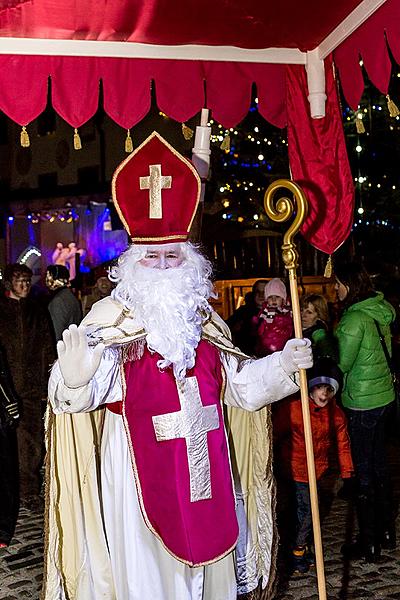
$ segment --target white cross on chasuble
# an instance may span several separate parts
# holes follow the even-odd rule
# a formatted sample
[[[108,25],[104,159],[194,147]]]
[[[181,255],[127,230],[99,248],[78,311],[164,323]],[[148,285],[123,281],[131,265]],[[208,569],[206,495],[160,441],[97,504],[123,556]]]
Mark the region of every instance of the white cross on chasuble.
[[[172,176],[165,176],[161,175],[161,165],[149,165],[150,176],[140,177],[140,190],[149,189],[149,219],[162,219],[162,189],[170,189],[172,185]]]
[[[153,416],[153,424],[157,440],[159,442],[181,438],[186,439],[186,445],[190,479],[190,492],[191,502],[211,498],[211,487],[210,466],[207,437],[208,432],[219,428],[219,417],[216,405],[204,406],[201,401],[197,377],[188,377],[181,381],[176,381],[181,408],[179,411],[156,416]]]

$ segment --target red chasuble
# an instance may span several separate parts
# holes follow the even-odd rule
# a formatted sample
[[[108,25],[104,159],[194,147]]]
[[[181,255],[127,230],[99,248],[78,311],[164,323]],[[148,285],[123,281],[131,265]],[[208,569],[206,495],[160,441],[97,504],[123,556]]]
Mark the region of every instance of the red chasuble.
[[[236,545],[238,533],[233,486],[223,415],[222,401],[224,384],[218,349],[202,340],[197,349],[196,364],[181,383],[176,381],[171,367],[161,373],[156,364],[161,357],[146,350],[142,359],[125,364],[126,391],[123,412],[141,509],[147,525],[175,558],[191,566],[195,566],[214,562],[230,552]]]

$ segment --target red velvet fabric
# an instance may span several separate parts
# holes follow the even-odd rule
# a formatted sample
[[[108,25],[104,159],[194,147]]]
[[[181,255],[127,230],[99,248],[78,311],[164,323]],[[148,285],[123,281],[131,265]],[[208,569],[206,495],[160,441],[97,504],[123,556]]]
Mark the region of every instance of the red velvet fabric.
[[[104,107],[107,114],[124,129],[133,128],[149,112],[151,100],[151,82],[154,81],[159,108],[171,118],[183,122],[194,116],[206,105],[212,112],[213,118],[228,128],[237,125],[246,115],[250,107],[252,82],[257,84],[260,114],[277,127],[284,127],[286,123],[285,92],[285,67],[281,65],[187,61],[100,58],[90,57],[61,57],[0,55],[0,107],[13,121],[25,126],[40,114],[46,106],[48,77],[51,77],[52,104],[60,116],[73,127],[79,127],[94,115],[97,109],[99,94],[99,80],[103,80],[104,92]]]
[[[133,241],[139,243],[170,243],[186,241],[189,233],[191,224],[197,208],[201,186],[200,179],[191,163],[177,152],[160,136],[155,132],[132,153],[128,157],[115,171],[112,182],[112,191],[114,203],[121,217],[127,231]],[[169,186],[161,190],[161,216],[150,215],[150,190],[141,185],[141,177],[149,178],[151,166],[161,167],[161,177],[172,177]],[[146,181],[146,187],[150,186],[150,181]]]
[[[113,0],[36,0],[24,3],[11,0],[0,12],[0,36],[101,40],[124,40],[145,43],[173,45],[189,44],[230,45],[247,48],[286,47],[297,47],[303,50],[313,50],[362,0],[337,0],[327,3],[316,0],[304,2],[289,0],[283,3],[273,1],[243,0],[227,0],[223,2],[190,0]]]
[[[74,127],[79,127],[94,116],[98,108],[99,78],[98,63],[98,59],[94,58],[78,57],[52,57],[51,83],[52,101],[53,107],[60,116]]]
[[[346,100],[355,111],[361,99],[364,88],[364,83],[361,68],[359,63],[361,57],[369,78],[382,93],[387,94],[390,79],[391,65],[387,44],[388,44],[396,62],[400,64],[400,2],[396,0],[387,0],[373,15],[338,47],[334,53],[334,59],[339,75],[341,84]]]
[[[303,68],[295,65],[287,67],[288,144],[290,164],[293,179],[303,188],[308,200],[309,212],[301,230],[305,238],[317,248],[329,254],[333,253],[345,240],[349,235],[353,221],[354,201],[354,187],[346,149],[335,80],[330,59],[326,64],[326,78],[327,94],[326,115],[323,119],[315,120],[310,117],[307,96],[306,74]]]
[[[0,60],[0,109],[10,118],[22,126],[26,125],[40,115],[45,109],[47,101],[47,94],[48,78],[51,71],[51,57],[1,55]]]
[[[130,444],[140,505],[146,524],[162,541],[167,550],[178,559],[192,566],[217,561],[236,545],[238,530],[228,447],[226,438],[221,400],[222,378],[219,350],[202,340],[196,349],[196,366],[187,373],[187,377],[196,377],[203,407],[215,406],[219,419],[219,427],[206,432],[206,446],[201,450],[209,456],[211,488],[211,497],[191,501],[187,440],[181,437],[157,441],[152,417],[181,411],[181,404],[171,367],[161,373],[157,365],[160,356],[145,349],[144,356],[139,360],[125,364],[126,386],[126,396],[124,400],[124,411],[129,428]],[[196,429],[191,422],[186,425],[192,436],[196,436],[204,425],[203,419],[199,417]],[[200,457],[198,453],[195,458],[200,464]]]

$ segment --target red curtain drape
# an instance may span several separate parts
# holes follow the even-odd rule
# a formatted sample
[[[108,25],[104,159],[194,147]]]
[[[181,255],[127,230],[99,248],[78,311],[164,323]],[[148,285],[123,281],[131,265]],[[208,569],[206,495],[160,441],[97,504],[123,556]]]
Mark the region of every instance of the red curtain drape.
[[[355,110],[360,102],[364,87],[364,81],[360,63],[360,58],[370,80],[382,93],[387,94],[388,90],[392,65],[388,45],[396,62],[400,64],[400,0],[387,0],[384,4],[335,50],[334,58],[344,96],[351,107]]]
[[[102,58],[90,57],[68,57],[0,55],[0,108],[13,120],[21,125],[26,125],[40,114],[46,106],[49,76],[51,80],[52,104],[57,113],[73,127],[79,127],[93,116],[98,106],[100,79],[104,87],[104,107],[107,114],[123,128],[131,128],[144,118],[150,108],[151,98],[151,81],[154,81],[158,107],[171,118],[183,122],[194,116],[205,106],[211,110],[214,118],[228,129],[236,125],[247,115],[250,105],[252,84],[257,83],[260,114],[268,121],[279,128],[286,125],[285,92],[285,65],[191,61]]]
[[[329,254],[333,253],[345,240],[349,235],[353,221],[354,201],[354,188],[346,148],[336,85],[331,58],[326,63],[326,90],[327,94],[326,115],[323,119],[317,120],[310,118],[305,68],[295,65],[287,66],[288,149],[292,177],[305,191],[309,205],[309,213],[301,231],[305,238],[318,249]]]

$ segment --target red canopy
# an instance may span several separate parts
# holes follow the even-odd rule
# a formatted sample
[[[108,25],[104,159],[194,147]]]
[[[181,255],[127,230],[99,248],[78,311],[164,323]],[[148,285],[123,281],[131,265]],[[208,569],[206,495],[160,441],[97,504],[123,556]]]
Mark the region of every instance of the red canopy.
[[[390,64],[385,33],[395,58],[400,59],[400,3],[396,0],[337,0],[328,4],[315,0],[278,2],[251,0],[216,2],[212,0],[145,0],[126,1],[116,0],[0,0],[0,109],[21,125],[26,125],[44,110],[47,96],[47,77],[52,76],[52,96],[54,108],[72,127],[79,127],[95,113],[98,100],[98,80],[103,79],[105,108],[108,115],[124,128],[130,128],[143,118],[150,106],[150,81],[155,80],[158,105],[162,111],[178,121],[185,121],[206,105],[212,110],[213,117],[227,127],[235,126],[248,112],[253,81],[257,84],[260,113],[270,122],[279,127],[286,125],[286,63],[306,64],[306,51],[319,47],[322,59],[368,14],[362,12],[383,2],[382,6],[336,49],[334,55],[346,99],[355,109],[364,90],[359,61],[361,55],[370,78],[383,93],[387,93],[390,71]],[[207,56],[213,49],[212,60],[154,60],[153,57],[174,56],[178,58]],[[235,54],[238,48],[246,49],[243,54]],[[247,56],[248,49],[259,49]],[[182,44],[200,44],[196,48]],[[146,55],[152,58],[132,58]]]
[[[150,107],[150,81],[154,80],[159,108],[173,119],[184,122],[205,107],[211,109],[213,118],[227,127],[235,126],[248,112],[253,81],[257,86],[260,114],[279,128],[288,124],[292,148],[297,148],[290,156],[292,171],[296,179],[312,181],[318,169],[318,193],[308,192],[313,214],[320,213],[319,224],[302,231],[320,249],[330,252],[344,241],[350,230],[353,205],[351,174],[343,154],[344,142],[338,132],[338,108],[334,85],[326,78],[329,93],[327,111],[332,123],[332,132],[326,118],[321,126],[302,127],[307,111],[305,79],[298,69],[311,64],[311,57],[316,56],[323,73],[323,60],[332,53],[340,76],[344,94],[352,107],[356,108],[364,88],[359,62],[361,56],[370,78],[383,93],[387,93],[390,74],[389,44],[395,58],[400,60],[400,2],[396,0],[337,0],[328,4],[319,0],[277,2],[253,0],[168,0],[0,0],[0,109],[21,125],[26,125],[44,110],[47,99],[47,80],[51,76],[52,103],[55,109],[71,126],[78,127],[92,117],[97,109],[100,78],[103,83],[105,112],[122,127],[131,128],[145,116]],[[287,115],[287,92],[296,88],[296,99],[290,98],[291,114]],[[341,219],[340,232],[333,234],[338,214]],[[321,202],[325,204],[322,217]]]

